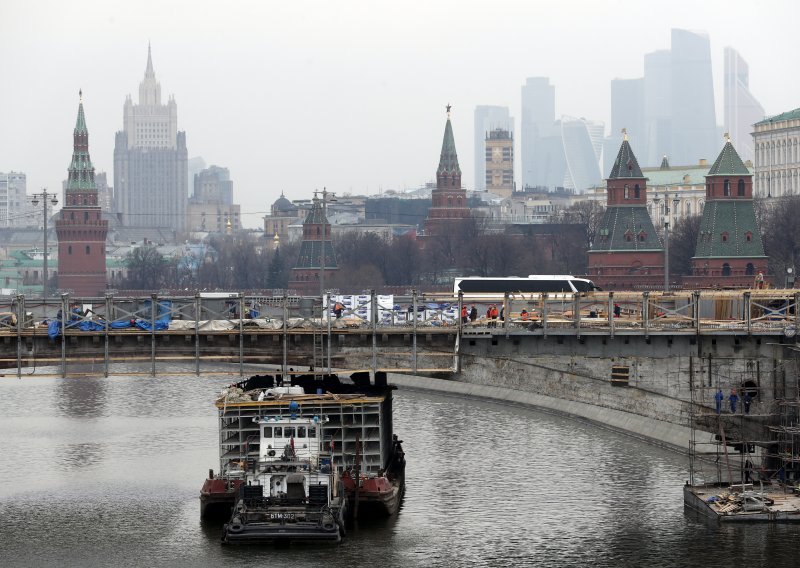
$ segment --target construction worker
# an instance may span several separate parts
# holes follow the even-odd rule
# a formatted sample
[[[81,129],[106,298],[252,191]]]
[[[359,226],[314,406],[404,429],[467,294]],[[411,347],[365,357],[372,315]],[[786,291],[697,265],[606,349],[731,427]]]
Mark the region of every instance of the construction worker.
[[[722,402],[724,398],[724,395],[721,389],[718,389],[714,397],[715,401],[716,413],[719,414],[721,413],[721,408]]]
[[[529,319],[529,314],[526,309],[523,308],[520,314],[520,317],[522,321],[528,321]]]
[[[739,398],[737,394],[735,389],[732,389],[730,395],[729,394],[730,412],[735,415],[737,409],[737,405]]]
[[[466,305],[462,305],[461,311],[461,315],[462,323],[465,324],[468,322],[468,311]]]

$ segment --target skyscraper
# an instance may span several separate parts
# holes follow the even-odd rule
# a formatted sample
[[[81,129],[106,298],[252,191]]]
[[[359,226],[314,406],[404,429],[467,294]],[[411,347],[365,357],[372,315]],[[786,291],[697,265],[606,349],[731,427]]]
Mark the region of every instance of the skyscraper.
[[[691,164],[700,159],[707,159],[716,155],[719,144],[719,135],[716,120],[710,46],[707,34],[672,28],[671,57],[671,151],[668,156],[672,164]]]
[[[724,127],[735,144],[742,159],[753,161],[755,157],[753,140],[751,135],[754,124],[762,120],[765,116],[764,109],[749,90],[749,67],[736,50],[727,46],[724,51]]]
[[[645,156],[644,105],[644,78],[634,79],[612,79],[611,84],[611,116],[610,133],[604,144],[603,169],[602,174],[607,176],[613,166],[617,151],[623,139],[621,131],[625,128],[631,141],[639,148],[641,153]]]
[[[95,179],[95,174],[88,148],[88,130],[86,124],[82,100],[79,104],[77,120],[73,135],[73,154],[68,170],[68,179],[65,189],[65,200],[56,223],[56,232],[58,240],[58,287],[63,290],[71,290],[75,296],[100,296],[105,292],[106,280],[106,258],[105,243],[108,230],[108,221],[102,219]]]
[[[644,55],[643,109],[644,131],[640,134],[642,163],[646,166],[653,166],[659,163],[664,155],[669,155],[671,162],[671,116],[672,112],[671,93],[671,54],[669,50],[660,50]]]
[[[475,168],[474,189],[478,191],[487,190],[486,173],[485,142],[491,130],[500,129],[510,133],[513,140],[514,124],[514,118],[510,117],[508,107],[500,106],[480,105],[475,107],[474,116],[474,158]]]
[[[559,184],[563,174],[563,167],[554,166],[553,160],[550,159],[551,153],[560,151],[560,142],[552,139],[558,137],[555,121],[555,87],[550,85],[548,77],[534,77],[526,79],[526,84],[521,87],[521,104],[522,114],[520,127],[521,137],[520,159],[522,187],[550,186]],[[555,184],[551,183],[553,179],[558,180]]]
[[[154,75],[151,53],[149,46],[145,76],[140,84],[138,105],[133,103],[129,94],[124,105],[124,120],[123,131],[117,132],[114,155],[114,192],[115,210],[124,226],[168,228],[179,231],[185,230],[188,193],[188,158],[185,133],[177,131],[177,107],[174,97],[170,96],[167,104],[161,104],[161,88]]]
[[[566,164],[563,187],[573,190],[579,193],[599,183],[602,179],[599,164],[599,160],[602,153],[602,142],[603,124],[580,118],[562,117],[560,123],[564,157]]]

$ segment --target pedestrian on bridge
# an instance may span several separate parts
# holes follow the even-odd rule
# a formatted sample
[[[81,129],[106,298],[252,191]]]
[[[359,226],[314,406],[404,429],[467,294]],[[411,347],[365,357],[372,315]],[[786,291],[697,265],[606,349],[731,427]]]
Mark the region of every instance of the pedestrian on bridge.
[[[721,408],[722,402],[724,398],[724,395],[721,389],[718,389],[715,395],[715,399],[716,413],[719,414],[721,413]]]
[[[739,398],[737,394],[735,389],[732,389],[730,395],[729,394],[730,412],[735,415],[737,409],[737,405]]]
[[[472,304],[469,315],[470,321],[474,323],[476,320],[478,316],[478,312],[476,307],[475,304]]]
[[[745,392],[742,399],[744,411],[745,414],[749,414],[752,400],[752,398],[749,392],[745,390]]]

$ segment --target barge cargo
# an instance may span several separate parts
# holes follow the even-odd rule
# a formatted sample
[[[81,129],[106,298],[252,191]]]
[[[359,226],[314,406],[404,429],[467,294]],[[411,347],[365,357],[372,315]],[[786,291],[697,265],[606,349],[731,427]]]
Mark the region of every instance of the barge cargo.
[[[260,508],[251,518],[277,520],[288,540],[305,540],[304,536],[294,531],[306,517],[332,530],[330,518],[323,519],[309,510],[297,510],[284,519],[272,507],[289,496],[288,486],[281,484],[275,492],[275,480],[264,474],[302,474],[303,479],[296,478],[294,507],[310,505],[310,486],[324,485],[328,488],[325,507],[332,510],[338,535],[344,532],[337,519],[346,516],[392,515],[398,511],[404,490],[405,458],[401,442],[393,432],[392,415],[392,392],[396,387],[387,384],[385,373],[376,373],[372,384],[368,373],[353,373],[348,379],[334,375],[294,375],[283,381],[281,375],[259,375],[232,385],[223,391],[215,403],[218,411],[220,464],[218,473],[210,472],[201,489],[201,518],[229,520],[224,531],[228,542],[252,540],[231,534],[247,532],[257,540],[273,540],[277,532],[263,531],[273,525],[246,532],[244,525],[247,518],[236,514],[244,507],[248,513]],[[304,444],[312,449],[302,458],[306,461],[277,471],[276,465],[281,467],[298,456],[286,447],[297,449]],[[311,420],[314,426],[304,423],[302,432],[294,422]],[[282,438],[278,439],[276,424],[280,424]],[[317,495],[314,506],[321,505],[321,495]],[[291,437],[286,437],[287,428],[293,428]]]

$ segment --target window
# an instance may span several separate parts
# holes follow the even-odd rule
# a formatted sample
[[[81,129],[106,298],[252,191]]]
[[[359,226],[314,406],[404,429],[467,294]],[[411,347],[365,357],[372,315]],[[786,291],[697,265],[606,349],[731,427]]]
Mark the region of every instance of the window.
[[[749,231],[745,233],[745,238],[746,242],[751,242],[752,240],[753,234]]]
[[[745,273],[747,275],[754,275],[755,271],[754,270],[754,265],[751,263],[747,263]]]
[[[263,437],[267,438],[271,438],[272,436],[272,427],[270,426],[265,426],[264,428]]]
[[[71,255],[72,253],[72,247],[70,244],[68,247],[68,254]]]
[[[90,246],[88,245],[87,244],[85,248],[85,252],[88,256],[90,253]]]
[[[638,234],[638,240],[641,242],[645,242],[647,237],[647,236],[646,232],[642,231]]]
[[[624,236],[626,241],[629,242],[630,242],[633,240],[633,236],[630,230],[628,230],[625,234]]]
[[[739,179],[738,182],[737,192],[737,196],[742,197],[746,196],[745,195],[745,183],[743,179]]]
[[[729,264],[725,262],[722,266],[722,276],[731,276],[731,268]]]
[[[279,438],[283,437],[282,432],[282,427],[275,427],[274,430],[274,438]]]
[[[637,199],[641,198],[640,197],[640,188],[639,184],[636,184],[634,188],[634,197]]]
[[[728,236],[729,236],[727,232],[724,232],[721,234],[721,238],[722,242],[727,242],[728,240]]]
[[[629,186],[626,184],[624,187],[624,199],[629,199]]]
[[[731,195],[730,190],[730,180],[726,179],[724,180],[724,184],[723,195],[725,196],[729,196]]]

